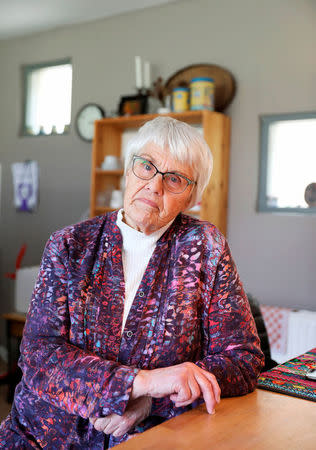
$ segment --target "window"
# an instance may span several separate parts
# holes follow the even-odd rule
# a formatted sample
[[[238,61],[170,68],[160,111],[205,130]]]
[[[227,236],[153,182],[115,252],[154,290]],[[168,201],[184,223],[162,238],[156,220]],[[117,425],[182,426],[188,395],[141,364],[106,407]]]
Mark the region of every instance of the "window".
[[[37,135],[64,134],[69,130],[71,115],[72,74],[72,65],[70,59],[50,63],[46,63],[23,67],[24,91],[24,97],[25,101],[23,126],[22,135]]]
[[[304,113],[261,116],[261,147],[260,178],[258,204],[259,211],[264,211],[316,213],[316,112],[314,113]]]

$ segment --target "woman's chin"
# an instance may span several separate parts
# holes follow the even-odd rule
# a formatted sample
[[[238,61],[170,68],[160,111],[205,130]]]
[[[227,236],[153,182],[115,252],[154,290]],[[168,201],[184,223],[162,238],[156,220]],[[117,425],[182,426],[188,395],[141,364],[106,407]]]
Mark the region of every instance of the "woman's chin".
[[[145,232],[144,230],[152,227],[157,221],[157,211],[154,213],[153,209],[148,208],[133,208],[133,210],[126,211],[124,215],[125,221],[128,225],[137,230]]]
[[[159,209],[143,202],[139,201],[140,202],[134,203],[133,208],[131,211],[131,215],[132,214],[140,220],[149,220],[152,216],[152,218],[156,217],[159,213]]]
[[[157,222],[154,218],[152,214],[144,214],[138,217],[135,217],[135,222],[137,227],[142,231],[144,231],[144,229],[151,228],[152,228],[155,223]]]

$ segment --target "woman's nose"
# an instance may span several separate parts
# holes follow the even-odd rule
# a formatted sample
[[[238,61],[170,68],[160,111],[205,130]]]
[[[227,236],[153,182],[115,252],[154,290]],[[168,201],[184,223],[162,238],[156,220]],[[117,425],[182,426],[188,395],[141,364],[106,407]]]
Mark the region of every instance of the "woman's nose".
[[[159,173],[157,173],[153,178],[149,180],[147,184],[147,188],[151,190],[153,192],[158,194],[162,194],[163,190],[163,178],[161,174]]]

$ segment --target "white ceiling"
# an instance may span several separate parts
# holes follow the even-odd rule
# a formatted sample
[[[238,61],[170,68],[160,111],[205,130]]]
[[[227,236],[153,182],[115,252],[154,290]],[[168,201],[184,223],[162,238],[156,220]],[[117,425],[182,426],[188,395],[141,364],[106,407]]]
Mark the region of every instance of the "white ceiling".
[[[87,22],[127,12],[173,2],[178,0],[0,0],[0,39],[5,39],[34,33],[55,28],[66,25]]]

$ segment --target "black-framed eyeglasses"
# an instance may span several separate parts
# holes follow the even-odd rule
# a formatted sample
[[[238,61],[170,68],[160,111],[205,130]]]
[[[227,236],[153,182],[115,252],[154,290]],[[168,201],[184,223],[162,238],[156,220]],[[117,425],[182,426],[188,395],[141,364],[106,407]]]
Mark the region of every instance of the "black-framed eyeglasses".
[[[135,176],[141,179],[145,180],[149,180],[155,177],[158,173],[162,175],[163,185],[168,191],[175,194],[179,194],[185,191],[186,188],[190,185],[194,184],[195,186],[196,182],[189,179],[183,175],[179,174],[176,172],[163,172],[159,171],[155,165],[151,162],[140,156],[134,156],[133,161],[132,170]]]

